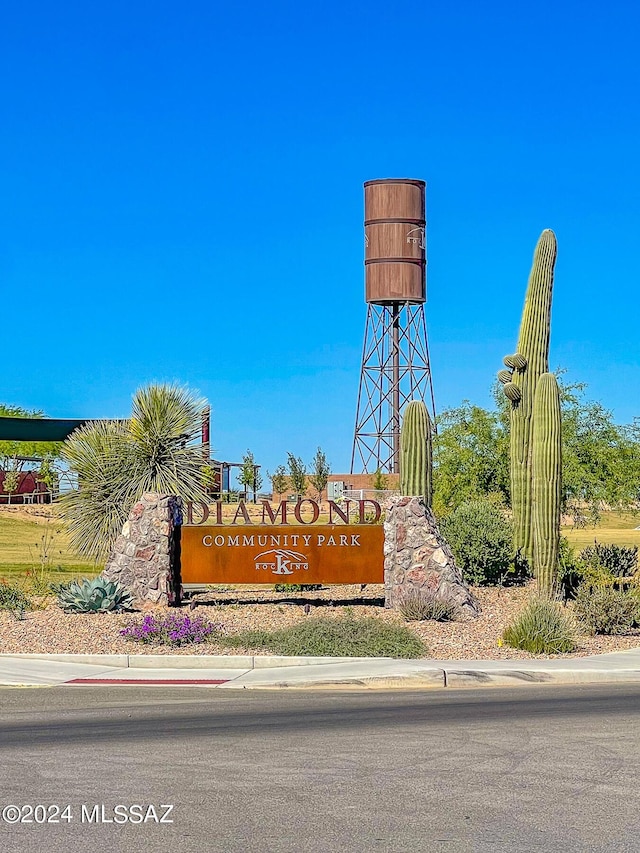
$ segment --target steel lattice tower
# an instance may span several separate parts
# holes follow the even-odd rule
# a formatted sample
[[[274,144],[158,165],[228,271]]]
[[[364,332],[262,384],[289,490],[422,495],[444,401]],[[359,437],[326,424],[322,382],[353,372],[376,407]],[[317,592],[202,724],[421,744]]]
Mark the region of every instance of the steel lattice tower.
[[[365,270],[367,313],[351,466],[351,474],[357,467],[368,473],[376,471],[397,473],[399,469],[399,442],[402,411],[406,403],[415,399],[423,400],[435,419],[435,411],[424,306],[426,299],[426,253],[425,182],[405,178],[365,182]]]

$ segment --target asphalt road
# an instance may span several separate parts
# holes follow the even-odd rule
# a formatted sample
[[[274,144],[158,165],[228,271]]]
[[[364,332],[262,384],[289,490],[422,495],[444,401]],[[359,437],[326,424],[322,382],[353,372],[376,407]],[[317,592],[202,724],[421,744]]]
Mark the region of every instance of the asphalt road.
[[[406,692],[316,692],[135,688],[0,689],[0,812],[8,805],[57,805],[69,815],[58,823],[6,823],[16,815],[11,809],[0,822],[0,851],[88,853],[208,853],[246,851],[401,851],[548,851],[552,853],[640,850],[640,685],[596,686]],[[45,812],[23,809],[20,816],[43,819]],[[175,806],[161,824],[165,804]],[[113,809],[134,804],[144,809]]]

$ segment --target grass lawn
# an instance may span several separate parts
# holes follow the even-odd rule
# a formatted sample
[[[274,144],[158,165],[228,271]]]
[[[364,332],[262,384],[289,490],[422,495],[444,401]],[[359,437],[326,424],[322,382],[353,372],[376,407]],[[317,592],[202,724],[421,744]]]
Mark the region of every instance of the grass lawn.
[[[563,528],[562,533],[577,551],[593,544],[594,540],[604,544],[615,544],[623,546],[640,546],[640,530],[633,529],[640,526],[640,516],[629,513],[609,512],[603,512],[599,526],[589,526],[582,528],[574,528],[570,526]]]
[[[0,578],[12,579],[25,574],[27,570],[39,569],[44,561],[50,568],[51,580],[58,581],[67,580],[78,575],[96,576],[98,570],[84,558],[75,554],[69,549],[67,539],[62,527],[56,518],[31,520],[6,513],[0,513]]]
[[[567,528],[562,530],[562,534],[566,537],[572,546],[578,551],[588,546],[593,544],[595,540],[603,544],[613,544],[630,547],[635,545],[640,547],[640,530],[617,528],[611,528],[599,526],[580,529]]]

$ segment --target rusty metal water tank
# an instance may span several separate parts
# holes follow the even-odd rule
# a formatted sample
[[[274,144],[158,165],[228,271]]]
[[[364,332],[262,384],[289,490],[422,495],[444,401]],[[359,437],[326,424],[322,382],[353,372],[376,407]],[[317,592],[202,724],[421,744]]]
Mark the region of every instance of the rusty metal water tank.
[[[426,299],[425,204],[426,185],[424,181],[411,179],[382,179],[368,181],[364,183],[365,209],[365,296],[367,302],[381,304],[399,302],[423,303]]]

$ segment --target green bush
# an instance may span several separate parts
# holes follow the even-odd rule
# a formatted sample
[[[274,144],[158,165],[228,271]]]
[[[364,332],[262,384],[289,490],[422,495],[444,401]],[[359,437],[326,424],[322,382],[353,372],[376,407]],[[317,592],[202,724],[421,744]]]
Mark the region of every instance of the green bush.
[[[458,606],[451,598],[440,596],[432,591],[416,590],[406,592],[398,606],[398,610],[407,621],[422,621],[426,620],[443,621],[454,620],[458,614]]]
[[[634,575],[638,569],[638,546],[630,547],[594,542],[594,546],[589,546],[581,552],[580,559],[584,565],[584,574],[595,579],[600,578],[601,585],[611,585],[621,578],[628,578]]]
[[[237,648],[263,649],[274,654],[301,656],[370,657],[414,658],[425,656],[427,650],[423,642],[410,630],[404,626],[390,624],[373,617],[357,618],[345,616],[333,619],[325,617],[310,617],[294,626],[273,631],[244,631],[234,635],[219,638],[222,644]]]
[[[0,610],[16,611],[27,610],[31,610],[33,607],[32,599],[27,595],[21,587],[16,584],[4,580],[0,580]]]
[[[575,611],[577,616],[590,632],[597,634],[623,634],[629,631],[640,619],[640,602],[634,594],[604,586],[589,587],[585,583],[578,591],[575,602]]]
[[[634,575],[638,567],[638,546],[628,547],[611,544],[606,544],[595,542],[593,546],[589,546],[582,551],[580,555],[581,560],[591,565],[596,565],[606,569],[617,577],[628,577]]]
[[[575,647],[575,632],[572,622],[558,603],[542,597],[532,599],[505,630],[502,636],[503,642],[513,648],[524,650],[536,654],[554,654],[571,652]]]
[[[560,581],[565,600],[575,598],[579,588],[594,589],[600,587],[619,589],[630,587],[633,583],[630,578],[638,579],[638,548],[598,543],[583,549],[577,558],[566,541],[561,539],[560,562]]]
[[[284,592],[288,593],[312,591],[322,589],[322,584],[292,584],[280,583],[276,584],[274,588],[276,592]]]
[[[469,583],[478,585],[498,583],[514,573],[512,526],[495,504],[485,498],[465,502],[441,521],[441,529],[451,548],[465,580]]]

